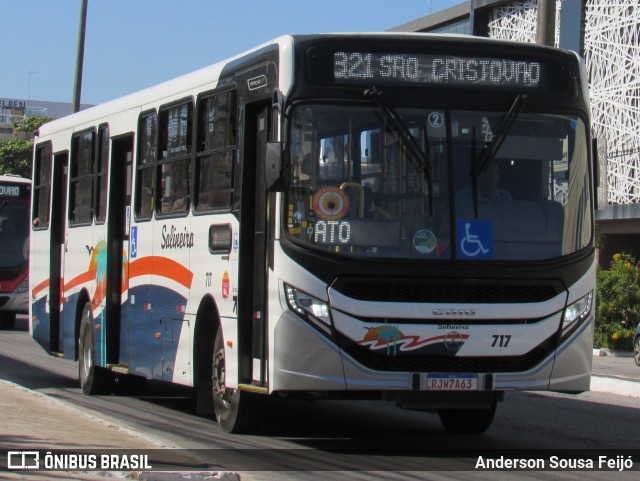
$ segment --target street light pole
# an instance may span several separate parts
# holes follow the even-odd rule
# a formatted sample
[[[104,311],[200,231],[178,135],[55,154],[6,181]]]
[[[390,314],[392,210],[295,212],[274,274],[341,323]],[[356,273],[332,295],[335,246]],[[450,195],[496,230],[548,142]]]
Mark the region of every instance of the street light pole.
[[[72,112],[78,112],[80,109],[80,102],[82,85],[84,50],[86,25],[87,9],[88,0],[81,0],[81,7],[79,27],[75,74],[73,95],[72,108]]]
[[[554,46],[555,40],[556,5],[556,0],[538,0],[537,15],[537,23],[536,40],[538,44],[549,46]]]

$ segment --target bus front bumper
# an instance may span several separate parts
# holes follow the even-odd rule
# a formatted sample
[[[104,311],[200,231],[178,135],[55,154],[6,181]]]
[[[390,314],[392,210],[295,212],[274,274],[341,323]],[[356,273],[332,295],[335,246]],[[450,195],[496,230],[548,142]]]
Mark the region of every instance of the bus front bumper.
[[[426,380],[428,375],[435,373],[382,371],[367,368],[346,353],[327,337],[288,310],[279,320],[274,330],[274,363],[272,371],[271,391],[331,392],[380,391],[419,391],[427,388]],[[577,330],[561,342],[559,346],[534,367],[525,371],[510,372],[477,373],[477,389],[495,391],[547,390],[561,392],[577,393],[589,390],[591,373],[594,317],[590,316]]]

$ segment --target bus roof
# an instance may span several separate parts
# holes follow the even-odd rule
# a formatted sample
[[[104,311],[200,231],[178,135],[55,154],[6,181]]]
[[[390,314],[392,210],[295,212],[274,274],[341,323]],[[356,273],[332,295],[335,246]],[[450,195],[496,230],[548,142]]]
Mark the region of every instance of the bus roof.
[[[4,175],[0,175],[0,182],[7,182],[23,184],[31,184],[31,180],[27,178],[24,178],[17,175],[10,174],[6,174]]]
[[[218,79],[224,67],[229,63],[267,47],[286,42],[292,43],[292,36],[283,36],[265,43],[238,55],[144,89],[106,102],[70,115],[55,120],[41,126],[38,132],[39,137],[49,135],[62,130],[73,128],[79,125],[94,123],[100,119],[108,117],[116,113],[132,109],[144,110],[157,103],[164,103],[167,99],[184,97],[183,92],[188,92],[200,88],[208,89],[207,85],[212,84],[211,89]]]

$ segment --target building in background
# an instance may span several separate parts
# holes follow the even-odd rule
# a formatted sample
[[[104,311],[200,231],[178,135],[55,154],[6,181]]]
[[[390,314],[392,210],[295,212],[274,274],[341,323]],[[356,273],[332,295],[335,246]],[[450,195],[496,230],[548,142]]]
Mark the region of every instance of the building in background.
[[[72,104],[70,103],[20,99],[0,98],[0,141],[8,140],[12,140],[16,138],[29,138],[32,136],[28,133],[15,133],[14,123],[26,116],[39,116],[50,117],[55,119],[69,115],[72,111]],[[82,105],[81,110],[90,107],[90,105]]]
[[[600,163],[600,186],[598,190],[599,207],[596,215],[597,225],[605,238],[600,257],[602,264],[607,265],[614,252],[629,251],[640,259],[640,0],[619,0],[615,2],[606,2],[599,0],[556,0],[556,46],[576,51],[583,56],[589,74],[593,132],[599,143]],[[469,34],[525,42],[536,42],[538,0],[470,0],[429,16],[395,27],[389,30]]]

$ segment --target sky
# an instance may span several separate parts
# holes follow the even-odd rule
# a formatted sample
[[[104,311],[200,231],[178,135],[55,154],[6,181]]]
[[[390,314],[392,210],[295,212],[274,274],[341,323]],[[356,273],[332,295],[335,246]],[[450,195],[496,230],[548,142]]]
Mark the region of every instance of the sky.
[[[153,85],[228,58],[283,34],[362,31],[383,31],[458,4],[461,0],[92,0],[88,1],[81,103],[97,104]],[[72,101],[80,14],[81,0],[0,0],[0,13],[3,34],[0,77],[0,99],[20,99],[65,102]]]

